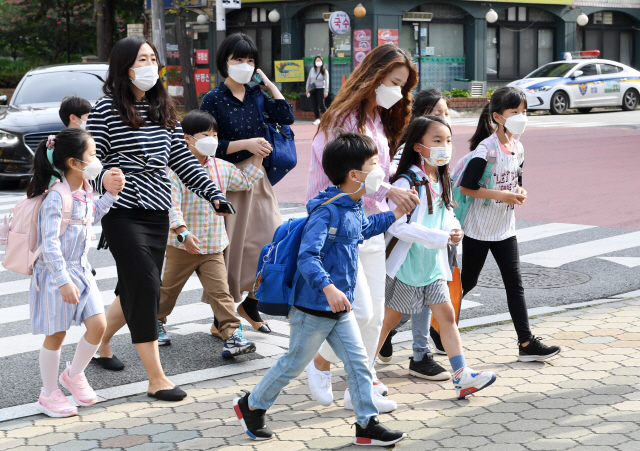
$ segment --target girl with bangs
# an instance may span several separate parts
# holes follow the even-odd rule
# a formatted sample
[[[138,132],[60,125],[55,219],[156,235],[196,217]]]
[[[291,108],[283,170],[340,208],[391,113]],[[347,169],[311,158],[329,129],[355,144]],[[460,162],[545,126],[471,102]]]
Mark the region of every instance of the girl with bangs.
[[[378,148],[379,168],[367,174],[365,185],[366,194],[363,198],[364,211],[367,216],[383,211],[387,211],[386,198],[407,211],[411,211],[419,202],[418,196],[410,190],[392,186],[388,183],[390,176],[390,149],[395,149],[398,145],[403,131],[410,119],[412,97],[411,92],[417,83],[417,72],[409,56],[401,49],[393,45],[383,44],[372,50],[347,80],[322,118],[312,145],[312,154],[306,198],[307,202],[332,184],[322,169],[322,158],[325,146],[331,139],[335,128],[368,135],[373,139]],[[396,409],[396,403],[384,398],[388,390],[376,377],[373,365],[384,314],[385,246],[383,236],[376,236],[360,244],[357,281],[355,289],[354,312],[367,354],[374,381],[374,401],[380,412],[388,412]],[[307,368],[311,394],[321,405],[330,405],[333,401],[331,383],[330,362],[338,360],[326,341]]]

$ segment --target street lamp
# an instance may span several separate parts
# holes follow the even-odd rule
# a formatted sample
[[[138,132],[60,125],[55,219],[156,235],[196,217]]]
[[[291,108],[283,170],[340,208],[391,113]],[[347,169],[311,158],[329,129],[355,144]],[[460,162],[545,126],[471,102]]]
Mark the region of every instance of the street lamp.
[[[205,14],[201,14],[197,16],[197,23],[201,25],[206,25],[209,21],[208,16]]]
[[[268,18],[270,22],[275,23],[279,21],[280,19],[280,15],[276,8],[268,14]]]
[[[498,14],[492,9],[491,9],[487,12],[485,17],[487,22],[492,24],[496,22],[498,19]]]
[[[581,14],[577,16],[577,24],[582,27],[587,25],[589,20],[587,15],[583,13],[581,13]]]
[[[365,17],[366,13],[366,10],[362,4],[360,2],[354,9],[354,15],[359,18]]]

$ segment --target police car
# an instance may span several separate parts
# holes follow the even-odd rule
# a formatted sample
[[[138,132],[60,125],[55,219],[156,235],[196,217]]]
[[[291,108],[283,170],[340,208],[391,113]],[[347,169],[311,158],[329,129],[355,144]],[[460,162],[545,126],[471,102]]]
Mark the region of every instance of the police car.
[[[535,70],[523,79],[512,82],[507,86],[514,86],[523,90],[527,96],[528,110],[549,110],[551,114],[564,114],[570,108],[574,108],[583,113],[588,113],[593,107],[620,107],[627,112],[636,109],[640,100],[640,72],[623,64],[608,60],[596,59],[600,54],[599,50],[565,53],[565,60],[549,63]]]

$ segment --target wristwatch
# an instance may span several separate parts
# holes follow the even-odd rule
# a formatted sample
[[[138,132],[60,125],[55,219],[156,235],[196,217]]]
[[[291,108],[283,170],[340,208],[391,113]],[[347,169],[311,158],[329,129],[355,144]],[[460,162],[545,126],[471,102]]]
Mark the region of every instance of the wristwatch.
[[[191,233],[187,230],[177,235],[177,238],[178,242],[183,243],[186,239],[186,237]]]

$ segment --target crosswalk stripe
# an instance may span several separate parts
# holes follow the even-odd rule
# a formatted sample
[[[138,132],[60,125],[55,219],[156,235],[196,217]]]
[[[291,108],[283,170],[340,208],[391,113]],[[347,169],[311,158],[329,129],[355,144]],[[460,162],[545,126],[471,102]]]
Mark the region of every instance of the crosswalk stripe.
[[[42,345],[43,337],[29,333],[0,338],[0,358],[38,350]],[[170,326],[213,318],[213,314],[210,306],[200,302],[176,307],[167,320],[167,325]],[[86,329],[82,326],[72,326],[67,332],[64,342],[64,345],[76,344],[84,334]],[[288,335],[289,326],[286,322],[275,320],[270,320],[269,324],[272,330],[281,334]],[[115,334],[118,335],[129,334],[129,330],[126,325]],[[249,324],[243,321],[246,327]]]
[[[567,233],[570,233],[594,228],[596,226],[575,224],[555,223],[548,223],[535,226],[528,227],[521,229],[517,229],[516,234],[517,240],[519,244],[526,242],[547,238]],[[462,254],[462,244],[458,244],[458,254]]]
[[[634,232],[572,245],[534,253],[521,256],[521,261],[524,262],[546,267],[556,268],[569,263],[609,253],[640,246],[640,232]]]
[[[29,291],[31,279],[29,278],[13,281],[0,283],[0,295],[9,295]],[[104,280],[117,277],[116,265],[100,268],[95,278],[97,280]]]

